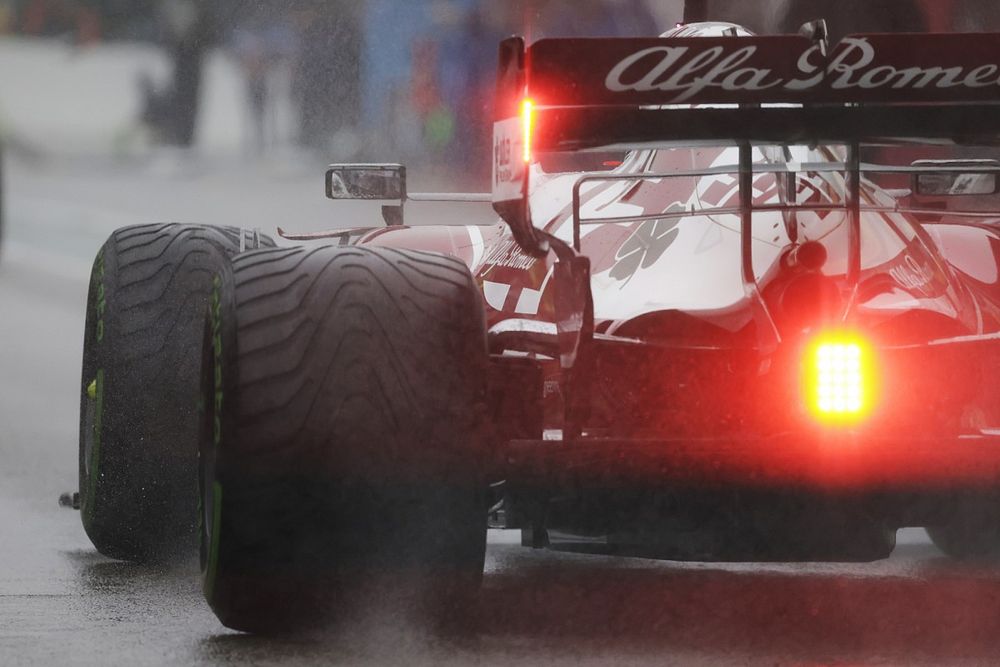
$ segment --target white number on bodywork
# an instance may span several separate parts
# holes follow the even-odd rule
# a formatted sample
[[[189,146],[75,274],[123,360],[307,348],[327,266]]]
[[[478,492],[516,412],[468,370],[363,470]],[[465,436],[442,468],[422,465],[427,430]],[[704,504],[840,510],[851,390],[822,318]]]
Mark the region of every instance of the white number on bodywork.
[[[523,195],[524,172],[526,165],[523,157],[524,151],[523,124],[520,118],[515,117],[494,123],[493,158],[493,202],[499,202],[520,199]]]

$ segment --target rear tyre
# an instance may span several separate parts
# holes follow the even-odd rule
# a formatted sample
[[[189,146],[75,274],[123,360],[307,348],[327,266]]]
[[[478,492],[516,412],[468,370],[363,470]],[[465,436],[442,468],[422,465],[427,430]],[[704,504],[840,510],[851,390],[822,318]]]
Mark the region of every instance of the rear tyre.
[[[221,622],[232,629],[262,633],[284,632],[341,621],[360,606],[384,606],[438,623],[459,618],[481,580],[486,542],[487,509],[483,467],[488,457],[484,426],[487,355],[484,314],[479,294],[465,265],[445,256],[385,249],[319,247],[261,251],[243,255],[217,277],[210,310],[203,375],[206,410],[201,442],[202,562],[204,594]]]
[[[995,560],[1000,557],[1000,513],[995,502],[978,501],[962,503],[951,519],[946,523],[927,527],[926,529],[934,544],[949,557],[961,560]]]
[[[197,225],[165,224],[127,227],[114,232],[96,256],[89,289],[83,357],[79,464],[82,523],[97,550],[112,558],[141,561],[194,552],[197,509],[197,475],[198,391],[204,318],[214,275],[240,250],[240,230]]]

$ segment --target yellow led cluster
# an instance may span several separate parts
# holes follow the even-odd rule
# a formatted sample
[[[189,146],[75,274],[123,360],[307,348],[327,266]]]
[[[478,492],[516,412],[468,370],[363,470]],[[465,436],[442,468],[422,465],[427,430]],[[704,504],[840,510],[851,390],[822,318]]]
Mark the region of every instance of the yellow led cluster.
[[[816,351],[817,377],[817,409],[823,413],[858,413],[863,409],[864,391],[862,367],[862,351],[859,345],[851,343],[820,344]]]
[[[876,376],[870,349],[860,337],[850,334],[828,334],[820,337],[810,346],[806,361],[806,391],[808,403],[812,413],[821,420],[833,422],[855,421],[867,414],[873,401]]]

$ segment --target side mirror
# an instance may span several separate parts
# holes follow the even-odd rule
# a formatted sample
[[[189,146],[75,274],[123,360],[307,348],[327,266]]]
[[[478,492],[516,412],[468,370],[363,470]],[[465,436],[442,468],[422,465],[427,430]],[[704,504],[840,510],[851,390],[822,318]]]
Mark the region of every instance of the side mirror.
[[[920,172],[913,175],[912,191],[916,196],[937,198],[958,196],[995,195],[1000,189],[1000,161],[985,159],[983,160],[920,160],[913,162],[911,166],[922,168]],[[942,169],[935,172],[935,168]]]
[[[392,226],[404,225],[403,207],[407,198],[406,179],[406,168],[399,164],[336,164],[329,167],[326,174],[326,194],[328,198],[338,200],[399,201],[398,205],[382,205],[382,215],[386,224]]]
[[[338,200],[358,200],[381,201],[391,200],[403,202],[407,199],[406,184],[406,168],[398,164],[338,164],[329,166],[326,176],[326,194],[328,198]]]

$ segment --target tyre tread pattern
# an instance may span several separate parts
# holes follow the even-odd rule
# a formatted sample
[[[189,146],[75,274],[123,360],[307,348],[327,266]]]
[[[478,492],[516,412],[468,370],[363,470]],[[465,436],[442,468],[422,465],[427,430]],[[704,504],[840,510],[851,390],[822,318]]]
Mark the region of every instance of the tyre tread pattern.
[[[222,365],[225,389],[219,446],[202,462],[212,461],[210,478],[222,488],[221,524],[208,532],[221,536],[216,569],[206,589],[210,604],[227,627],[257,632],[279,631],[322,617],[327,604],[342,605],[342,597],[375,572],[433,572],[437,599],[455,600],[450,591],[471,591],[482,573],[486,530],[484,469],[490,454],[484,426],[488,356],[483,301],[468,268],[456,258],[430,253],[382,248],[324,246],[307,248],[256,251],[237,257],[221,303],[229,304]],[[458,608],[450,602],[430,608]],[[206,532],[202,549],[213,538]],[[203,481],[203,498],[211,488]]]
[[[104,555],[130,560],[156,559],[190,541],[195,518],[197,454],[197,404],[204,316],[214,274],[239,251],[241,230],[234,228],[168,223],[124,227],[111,234],[100,254],[105,273],[99,281],[97,259],[92,277],[87,314],[81,394],[81,491],[94,488],[94,499],[84,494],[84,525],[93,542]],[[85,460],[85,445],[93,426],[87,423],[88,403],[87,388],[100,368],[104,373],[103,414],[96,482],[91,486]],[[104,312],[97,314],[100,293],[105,297]],[[103,326],[103,336],[97,340],[98,320]],[[271,247],[274,241],[262,236],[262,244]]]

